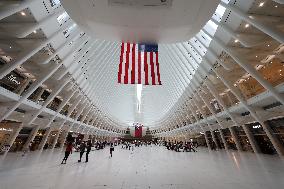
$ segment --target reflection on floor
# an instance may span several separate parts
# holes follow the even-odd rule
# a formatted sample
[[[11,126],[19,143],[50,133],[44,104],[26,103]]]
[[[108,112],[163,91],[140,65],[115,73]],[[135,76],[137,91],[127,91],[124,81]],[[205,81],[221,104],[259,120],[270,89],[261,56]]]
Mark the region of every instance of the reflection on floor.
[[[0,189],[32,189],[36,188],[47,189],[135,189],[203,189],[207,188],[214,189],[216,188],[221,189],[271,189],[282,188],[284,185],[284,162],[276,156],[256,155],[248,153],[225,152],[208,152],[204,149],[200,149],[197,153],[188,153],[168,151],[163,147],[153,147],[144,147],[136,148],[133,152],[116,147],[113,158],[109,158],[109,149],[91,152],[89,160],[89,163],[77,163],[79,153],[73,153],[65,166],[60,164],[63,154],[62,152],[56,151],[52,152],[48,151],[41,153],[30,153],[24,157],[19,154],[9,153],[5,159],[1,161],[0,170]]]

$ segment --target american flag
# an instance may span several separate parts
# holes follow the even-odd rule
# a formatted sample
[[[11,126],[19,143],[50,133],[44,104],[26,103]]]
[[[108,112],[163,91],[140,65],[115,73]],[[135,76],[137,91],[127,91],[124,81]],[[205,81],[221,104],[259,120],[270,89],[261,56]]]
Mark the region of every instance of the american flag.
[[[118,83],[125,84],[134,84],[155,85],[161,85],[159,66],[158,55],[158,44],[149,44],[121,43],[121,50],[119,67],[118,76]]]

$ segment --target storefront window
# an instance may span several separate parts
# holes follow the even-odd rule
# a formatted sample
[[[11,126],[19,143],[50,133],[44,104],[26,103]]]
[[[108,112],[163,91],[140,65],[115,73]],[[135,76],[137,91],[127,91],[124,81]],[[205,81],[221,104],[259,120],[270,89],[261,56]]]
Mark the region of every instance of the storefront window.
[[[256,123],[252,123],[247,125],[251,131],[254,136],[254,137],[262,152],[262,153],[269,154],[275,154],[276,152],[271,142],[267,136],[261,125],[257,122]]]
[[[270,120],[269,119],[268,123],[276,137],[279,139],[283,146],[284,146],[284,118],[278,118],[280,119]]]

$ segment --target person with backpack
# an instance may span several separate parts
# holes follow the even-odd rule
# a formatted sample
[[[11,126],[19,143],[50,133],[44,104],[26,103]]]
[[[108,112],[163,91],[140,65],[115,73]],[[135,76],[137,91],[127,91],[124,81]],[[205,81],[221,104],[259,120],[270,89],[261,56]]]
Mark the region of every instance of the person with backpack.
[[[88,160],[88,156],[91,150],[92,145],[91,141],[88,141],[86,148],[86,161],[85,161],[87,164]]]
[[[62,164],[66,164],[66,162],[71,152],[72,155],[72,152],[73,146],[72,142],[69,142],[66,147],[65,154],[65,155],[61,163]]]
[[[79,158],[78,162],[81,162],[81,160],[86,148],[86,145],[84,141],[83,140],[79,147],[80,155],[80,160]]]

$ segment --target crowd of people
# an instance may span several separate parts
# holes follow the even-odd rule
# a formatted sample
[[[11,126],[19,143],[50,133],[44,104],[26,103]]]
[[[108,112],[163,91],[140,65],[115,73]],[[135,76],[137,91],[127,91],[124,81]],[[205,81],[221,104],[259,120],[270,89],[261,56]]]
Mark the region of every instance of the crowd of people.
[[[91,151],[95,150],[99,150],[103,149],[107,146],[110,146],[110,157],[112,157],[114,149],[114,146],[118,144],[116,143],[109,143],[105,141],[101,142],[101,141],[92,142],[91,140],[86,141],[80,140],[73,142],[75,140],[67,141],[67,142],[65,150],[65,155],[61,163],[62,164],[66,164],[68,158],[73,151],[74,148],[76,152],[79,152],[79,158],[78,162],[80,163],[82,160],[84,153],[85,155],[85,162],[86,164],[89,160],[89,155]]]
[[[135,147],[145,146],[158,145],[158,142],[152,141],[145,141],[135,140],[133,141],[125,141],[120,144],[122,144],[121,148],[123,149],[130,150],[134,150],[134,146]]]
[[[178,152],[197,152],[196,148],[198,147],[198,144],[193,142],[165,142],[164,145],[168,150],[172,150]]]
[[[192,142],[173,142],[143,141],[138,140],[132,141],[118,141],[114,142],[100,141],[93,141],[89,140],[87,141],[79,140],[75,142],[71,141],[67,141],[66,147],[65,150],[65,155],[61,163],[62,164],[66,164],[68,158],[73,151],[74,148],[76,152],[79,152],[79,158],[78,162],[80,163],[81,162],[84,155],[85,153],[85,162],[87,163],[89,160],[89,155],[91,151],[96,150],[100,150],[106,148],[108,145],[109,147],[110,158],[113,157],[113,153],[115,148],[115,146],[121,145],[121,149],[129,150],[133,151],[135,147],[158,145],[161,146],[165,146],[168,150],[172,150],[178,152],[197,152],[196,149],[198,146],[198,144],[191,141]]]

